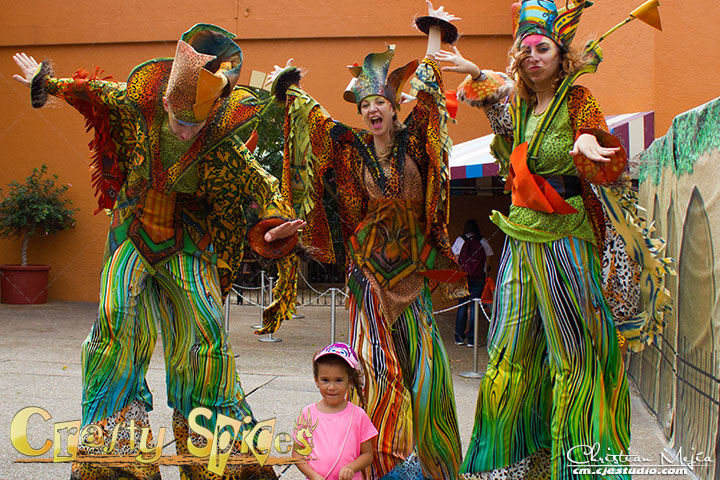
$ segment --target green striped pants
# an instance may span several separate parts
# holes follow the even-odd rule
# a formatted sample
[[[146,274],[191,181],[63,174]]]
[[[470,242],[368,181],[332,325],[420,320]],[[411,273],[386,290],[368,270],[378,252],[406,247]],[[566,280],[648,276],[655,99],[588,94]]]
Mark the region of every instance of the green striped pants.
[[[100,312],[82,348],[83,383],[82,418],[83,425],[97,422],[111,416],[137,401],[152,409],[152,398],[145,377],[157,337],[156,322],[160,327],[163,340],[168,403],[186,418],[192,409],[202,406],[214,412],[240,419],[251,413],[235,371],[235,361],[223,324],[222,299],[216,267],[208,262],[182,252],[172,257],[151,275],[131,241],[126,240],[113,254],[102,270]]]
[[[350,296],[351,342],[358,355],[366,376],[366,411],[379,433],[373,441],[374,452],[369,478],[414,480],[419,478],[456,479],[461,457],[461,447],[452,377],[446,351],[433,316],[430,290],[426,284],[416,299],[407,307],[393,324],[389,326],[370,283],[365,281],[363,297]]]
[[[550,243],[534,243],[507,238],[501,259],[494,298],[495,305],[488,338],[489,364],[479,391],[473,434],[461,471],[467,473],[490,471],[507,467],[522,461],[540,449],[550,449],[553,479],[600,478],[573,467],[580,462],[609,465],[615,455],[627,453],[630,439],[630,410],[627,380],[619,349],[614,322],[602,290],[601,269],[595,246],[588,242],[571,236]],[[629,479],[629,475],[606,476],[602,478]]]

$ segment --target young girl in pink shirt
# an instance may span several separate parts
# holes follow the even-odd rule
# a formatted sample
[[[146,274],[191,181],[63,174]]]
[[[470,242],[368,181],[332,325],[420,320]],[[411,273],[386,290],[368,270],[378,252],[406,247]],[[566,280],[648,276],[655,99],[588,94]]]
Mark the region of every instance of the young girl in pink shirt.
[[[299,470],[310,480],[362,480],[362,470],[369,466],[372,460],[372,448],[371,441],[378,433],[363,409],[349,402],[346,397],[351,385],[364,404],[363,394],[364,380],[362,368],[354,351],[345,343],[335,343],[325,348],[314,356],[313,369],[315,382],[322,396],[321,400],[305,407],[297,421],[294,437],[295,445],[293,456],[297,458],[305,458],[305,462],[298,464]]]

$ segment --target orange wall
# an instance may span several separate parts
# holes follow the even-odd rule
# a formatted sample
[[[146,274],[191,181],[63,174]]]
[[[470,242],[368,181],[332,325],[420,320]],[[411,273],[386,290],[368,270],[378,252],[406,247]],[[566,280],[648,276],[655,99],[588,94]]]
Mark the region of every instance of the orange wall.
[[[339,120],[359,125],[355,107],[339,99],[349,77],[344,65],[360,61],[369,51],[381,51],[386,43],[398,44],[396,65],[423,56],[426,38],[409,27],[414,13],[422,13],[424,2],[392,2],[372,0],[363,2],[237,1],[174,2],[136,1],[119,2],[104,0],[74,3],[72,8],[60,8],[52,0],[34,0],[30,2],[10,2],[0,19],[0,100],[4,120],[0,128],[0,187],[28,175],[32,167],[45,162],[63,181],[73,185],[68,195],[79,208],[75,230],[31,241],[29,261],[51,264],[50,299],[94,301],[98,298],[98,278],[107,222],[105,215],[92,216],[95,204],[89,182],[87,143],[91,136],[83,131],[83,119],[72,109],[57,102],[35,112],[29,106],[28,92],[11,78],[16,69],[10,56],[17,51],[25,51],[39,59],[49,57],[54,61],[58,76],[68,76],[81,66],[89,70],[98,65],[117,80],[124,80],[135,65],[149,58],[173,55],[177,37],[196,22],[216,23],[236,33],[246,57],[240,82],[247,82],[252,70],[270,71],[273,64],[280,64],[290,57],[309,71],[302,84]],[[665,32],[657,33],[636,21],[603,42],[606,58],[597,74],[580,79],[593,90],[607,114],[656,110],[657,135],[662,135],[675,115],[717,96],[715,84],[720,72],[720,55],[711,40],[720,11],[718,2],[665,0],[661,13]],[[447,10],[463,18],[457,24],[463,36],[458,45],[464,55],[486,68],[504,70],[510,41],[509,0],[456,0],[445,2]],[[578,42],[603,33],[633,9],[636,3],[622,0],[602,0],[588,10],[576,38]],[[489,133],[488,123],[479,111],[463,107],[450,133],[456,143]],[[470,211],[475,218],[486,218],[490,208],[485,196],[461,201],[463,215]],[[0,263],[16,263],[19,258],[19,242],[0,240]],[[461,77],[449,73],[444,81],[453,88]],[[462,226],[462,219],[452,223]]]

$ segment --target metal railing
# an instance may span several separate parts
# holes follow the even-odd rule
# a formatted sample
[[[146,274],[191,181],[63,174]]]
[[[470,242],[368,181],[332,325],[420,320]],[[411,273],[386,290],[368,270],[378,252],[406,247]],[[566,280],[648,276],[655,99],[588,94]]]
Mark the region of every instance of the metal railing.
[[[330,343],[335,343],[336,335],[337,318],[336,311],[338,306],[343,306],[345,301],[348,296],[343,289],[332,286],[322,291],[312,286],[301,273],[300,277],[307,288],[298,289],[297,306],[327,306],[331,308],[331,320]],[[274,284],[274,277],[268,276],[264,269],[260,273],[260,286],[246,286],[234,284],[231,291],[236,295],[236,304],[251,305],[261,308],[261,323],[262,323],[262,313],[272,302],[272,292]],[[459,373],[463,378],[482,378],[484,371],[479,371],[479,339],[478,335],[481,310],[486,320],[490,319],[479,298],[474,298],[445,309],[434,311],[434,315],[451,311],[473,302],[475,305],[473,318],[474,326],[473,353],[473,370]],[[227,333],[229,331],[230,294],[224,303],[224,325]],[[259,337],[257,341],[266,342],[281,342],[282,339],[275,337],[271,333],[266,336]],[[262,328],[261,324],[250,327],[256,330]],[[296,314],[295,318],[302,318]]]
[[[673,452],[711,452],[718,448],[717,430],[720,425],[720,352],[713,350],[708,351],[693,345],[684,337],[678,339],[677,351],[663,334],[660,344],[650,344],[641,352],[631,354],[628,371],[638,387],[639,393],[647,407],[659,420],[667,438],[672,443],[668,448]],[[694,476],[703,480],[717,478],[716,466],[695,469]]]
[[[339,284],[323,284],[319,289],[313,286],[301,273],[297,293],[297,301],[300,306],[331,306],[332,299],[329,295],[330,288],[334,288],[340,291],[344,291]],[[234,301],[238,305],[243,305],[247,304],[259,307],[264,306],[263,308],[267,306],[264,302],[264,297],[267,297],[268,291],[267,279],[270,278],[266,271],[262,270],[255,281],[259,281],[259,286],[235,284],[233,286]],[[342,306],[345,298],[344,293],[339,297],[336,296],[335,300],[336,304]]]

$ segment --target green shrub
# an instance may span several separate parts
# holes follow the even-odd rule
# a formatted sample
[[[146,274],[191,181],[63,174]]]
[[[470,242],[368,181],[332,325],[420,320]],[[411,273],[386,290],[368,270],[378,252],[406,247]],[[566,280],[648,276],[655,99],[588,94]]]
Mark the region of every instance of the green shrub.
[[[70,186],[66,184],[56,186],[57,175],[46,176],[48,167],[44,164],[39,168],[34,168],[32,173],[22,184],[15,181],[10,182],[7,195],[0,197],[0,237],[22,239],[21,256],[21,265],[27,265],[27,245],[31,236],[43,234],[48,235],[74,227],[74,214],[78,209],[69,208],[73,203],[68,199],[62,198]]]

